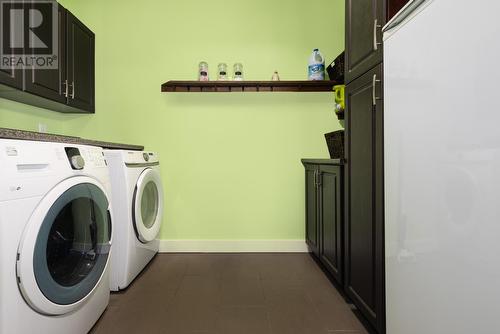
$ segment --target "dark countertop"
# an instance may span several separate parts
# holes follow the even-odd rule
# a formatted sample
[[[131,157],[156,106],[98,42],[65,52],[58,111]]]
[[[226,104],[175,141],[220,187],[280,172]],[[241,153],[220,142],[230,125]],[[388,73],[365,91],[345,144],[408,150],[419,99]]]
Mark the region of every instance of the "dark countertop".
[[[108,149],[136,150],[140,151],[144,149],[144,146],[108,142],[92,140],[77,137],[43,133],[14,129],[0,128],[0,138],[3,139],[28,140],[34,141],[55,142],[73,144],[88,145],[97,146]]]
[[[325,165],[344,165],[344,159],[301,159],[301,162],[304,164],[315,164],[320,165],[318,164]]]

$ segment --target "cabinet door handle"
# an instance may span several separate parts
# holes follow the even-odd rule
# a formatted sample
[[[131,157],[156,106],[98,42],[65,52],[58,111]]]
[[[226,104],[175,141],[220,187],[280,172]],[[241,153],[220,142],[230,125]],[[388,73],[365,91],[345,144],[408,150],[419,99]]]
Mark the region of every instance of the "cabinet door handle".
[[[316,189],[317,186],[317,170],[314,170],[314,183]]]
[[[377,29],[382,27],[382,26],[378,24],[378,20],[376,19],[374,20],[373,31],[373,47],[374,51],[377,51],[379,45],[382,45],[382,43],[379,43],[377,40]]]
[[[317,183],[318,189],[321,186],[322,182],[322,174],[319,170],[318,172]]]
[[[379,98],[381,97],[377,97],[376,94],[376,89],[377,83],[379,83],[382,81],[377,79],[377,75],[375,74],[374,73],[372,80],[372,102],[373,106],[376,106],[376,101],[381,99]]]
[[[68,95],[68,81],[66,78],[66,81],[65,79],[63,83],[62,83],[64,87],[64,91],[63,93],[64,97],[66,97],[67,99]]]
[[[74,80],[70,85],[72,89],[71,94],[72,95],[70,95],[73,100],[75,97],[75,89]]]

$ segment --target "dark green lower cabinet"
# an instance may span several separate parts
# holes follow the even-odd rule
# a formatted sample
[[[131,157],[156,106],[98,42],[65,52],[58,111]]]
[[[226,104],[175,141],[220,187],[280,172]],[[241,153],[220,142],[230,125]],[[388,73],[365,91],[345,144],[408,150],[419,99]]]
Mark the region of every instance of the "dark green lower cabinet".
[[[318,183],[319,195],[320,241],[320,249],[319,256],[321,261],[340,284],[343,282],[342,259],[342,237],[343,233],[342,214],[342,175],[341,166],[327,166],[321,165],[319,169],[319,178]]]
[[[343,218],[342,214],[343,204],[342,198],[343,190],[343,166],[339,163],[326,159],[324,164],[316,163],[308,163],[304,160],[306,183],[306,239],[310,252],[314,254],[331,274],[339,284],[343,284]],[[325,162],[330,161],[329,165]]]

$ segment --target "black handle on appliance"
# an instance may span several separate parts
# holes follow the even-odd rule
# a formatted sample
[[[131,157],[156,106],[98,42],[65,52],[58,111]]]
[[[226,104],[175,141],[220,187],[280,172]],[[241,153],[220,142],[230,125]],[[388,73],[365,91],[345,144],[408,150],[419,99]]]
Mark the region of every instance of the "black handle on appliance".
[[[108,240],[111,241],[112,235],[112,222],[110,210],[108,208],[107,212],[108,218]]]

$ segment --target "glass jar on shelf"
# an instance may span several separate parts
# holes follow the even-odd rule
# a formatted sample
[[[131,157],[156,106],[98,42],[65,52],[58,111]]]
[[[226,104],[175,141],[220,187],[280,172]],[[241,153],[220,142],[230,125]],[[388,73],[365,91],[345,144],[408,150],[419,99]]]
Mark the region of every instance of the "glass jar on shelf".
[[[240,63],[235,63],[233,67],[233,80],[236,81],[243,81],[243,65]]]
[[[203,61],[199,63],[198,78],[199,81],[209,81],[208,68],[208,63],[204,61]]]
[[[227,79],[227,64],[225,63],[219,63],[218,68],[218,78],[217,76],[218,81],[226,81]]]

